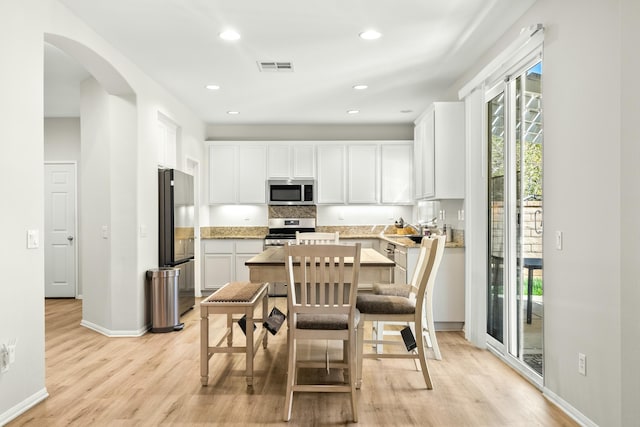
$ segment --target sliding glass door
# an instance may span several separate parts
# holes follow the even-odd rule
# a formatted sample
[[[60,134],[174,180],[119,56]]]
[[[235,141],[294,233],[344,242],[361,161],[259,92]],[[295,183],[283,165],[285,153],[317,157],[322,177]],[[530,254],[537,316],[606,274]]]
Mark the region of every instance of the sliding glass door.
[[[542,377],[543,343],[542,337],[543,313],[543,259],[542,248],[543,220],[542,197],[542,119],[541,62],[535,60],[505,78],[486,92],[488,143],[488,241],[487,334],[488,344],[535,376]]]

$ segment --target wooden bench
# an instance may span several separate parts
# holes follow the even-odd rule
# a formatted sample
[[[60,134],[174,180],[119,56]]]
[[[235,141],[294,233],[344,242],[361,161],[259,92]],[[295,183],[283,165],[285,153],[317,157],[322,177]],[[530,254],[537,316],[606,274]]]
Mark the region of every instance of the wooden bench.
[[[268,336],[262,322],[267,319],[268,301],[267,293],[268,283],[229,282],[200,303],[201,319],[201,382],[204,387],[208,385],[209,359],[216,353],[246,353],[246,378],[248,387],[253,385],[253,361],[259,342],[263,340],[263,348],[267,348]],[[210,314],[227,314],[226,330],[212,347],[209,341],[209,318]],[[241,318],[234,318],[233,314],[246,316],[246,346],[233,346],[233,324]],[[262,302],[262,318],[254,318],[254,312],[260,302]],[[261,325],[257,337],[254,333],[254,326],[257,322]],[[227,341],[226,346],[222,344],[226,337]]]

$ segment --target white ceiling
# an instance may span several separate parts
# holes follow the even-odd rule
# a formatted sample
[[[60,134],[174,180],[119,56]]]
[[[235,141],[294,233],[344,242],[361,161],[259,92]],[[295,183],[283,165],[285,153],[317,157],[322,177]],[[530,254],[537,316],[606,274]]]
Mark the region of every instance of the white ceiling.
[[[148,0],[59,0],[125,56],[189,107],[205,122],[217,124],[333,124],[410,123],[470,67],[535,0]],[[89,74],[63,53],[48,45],[45,51],[45,116],[66,117],[79,115],[78,82]],[[260,72],[256,61],[292,61],[294,72]],[[241,33],[241,40],[226,43],[217,35],[229,27]],[[382,33],[381,39],[368,41],[358,38],[359,33],[371,27]],[[212,91],[205,89],[206,84],[220,84],[221,90]],[[354,84],[367,84],[369,88],[363,91],[352,90]],[[359,114],[346,114],[349,109],[361,110]],[[227,115],[230,110],[240,111],[237,116]]]

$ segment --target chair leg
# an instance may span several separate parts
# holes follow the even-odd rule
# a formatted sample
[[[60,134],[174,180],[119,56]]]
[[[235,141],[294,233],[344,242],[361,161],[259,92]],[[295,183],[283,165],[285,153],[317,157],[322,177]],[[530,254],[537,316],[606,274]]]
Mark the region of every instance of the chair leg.
[[[408,322],[408,324],[407,324],[410,328],[415,338],[417,336],[416,331],[416,326],[414,322]],[[414,358],[413,360],[416,371],[420,370],[421,368],[418,360]],[[416,350],[417,349],[412,350],[415,352]]]
[[[427,304],[426,321],[431,344],[436,360],[442,360],[442,358],[438,343],[436,336],[436,333],[434,325],[433,312],[431,306],[431,304]]]
[[[356,338],[360,329],[361,328],[357,328],[353,333],[349,342],[349,348],[348,352],[349,362],[349,382],[351,390],[351,402],[353,417],[353,422],[356,423],[358,422],[358,415],[356,395],[356,381],[354,378],[354,372],[357,372],[359,364],[357,358],[357,347]],[[346,342],[345,345],[346,348]]]
[[[424,337],[422,332],[416,335],[417,344],[418,356],[427,388],[429,390],[433,389],[431,378],[428,370],[426,358]],[[417,314],[415,329],[421,332],[423,328],[422,321],[422,316]]]
[[[296,340],[290,337],[288,339],[288,357],[287,386],[285,399],[284,420],[288,422],[291,418],[293,395],[293,387],[297,380],[296,375],[297,368],[296,367]]]
[[[200,355],[201,371],[201,384],[206,387],[208,383],[209,361],[209,355],[208,351],[209,341],[209,321],[208,316],[207,309],[201,306],[201,324],[200,328],[201,334],[201,351]]]
[[[229,329],[229,333],[227,337],[227,345],[228,347],[232,347],[233,343],[233,318],[231,313],[227,314],[227,328]]]
[[[355,386],[357,389],[361,389],[362,379],[363,351],[364,335],[364,320],[362,316],[357,327],[357,338],[356,355],[355,353],[356,361],[356,375]]]

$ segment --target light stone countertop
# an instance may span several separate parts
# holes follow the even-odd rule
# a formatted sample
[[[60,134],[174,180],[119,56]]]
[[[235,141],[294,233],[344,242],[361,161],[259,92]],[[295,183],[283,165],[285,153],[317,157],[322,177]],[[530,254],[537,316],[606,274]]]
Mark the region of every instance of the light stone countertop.
[[[401,235],[390,233],[396,229],[392,226],[374,225],[357,225],[355,226],[320,226],[316,227],[316,231],[321,232],[340,232],[340,239],[382,239],[408,248],[421,246],[410,239]],[[229,227],[218,226],[214,227],[201,227],[201,239],[263,239],[268,233],[268,227],[253,226],[247,227],[235,226]],[[464,235],[463,230],[454,230],[454,241],[446,243],[446,248],[464,248]]]

